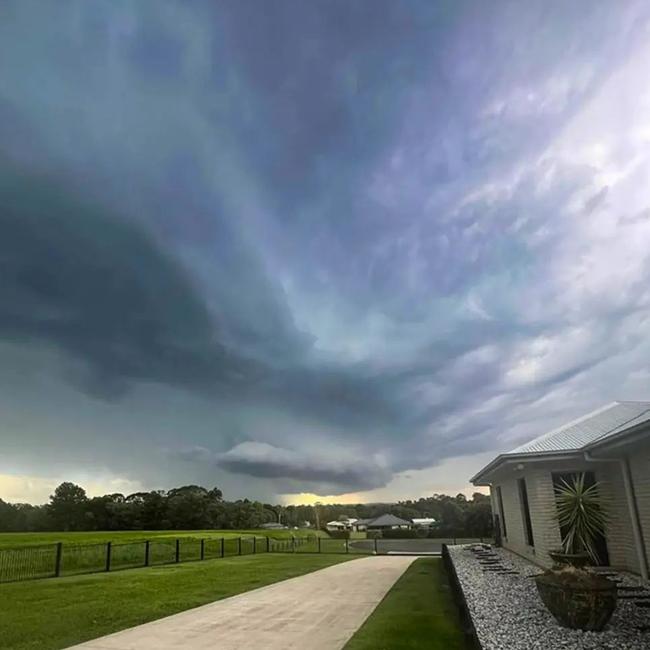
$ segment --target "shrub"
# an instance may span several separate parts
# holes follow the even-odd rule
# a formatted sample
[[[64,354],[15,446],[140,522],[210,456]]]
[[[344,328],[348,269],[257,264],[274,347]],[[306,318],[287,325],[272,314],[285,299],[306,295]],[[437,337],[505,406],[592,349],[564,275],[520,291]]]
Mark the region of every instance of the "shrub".
[[[335,531],[330,531],[329,534],[330,538],[335,539],[350,539],[350,531],[344,530],[333,530]]]

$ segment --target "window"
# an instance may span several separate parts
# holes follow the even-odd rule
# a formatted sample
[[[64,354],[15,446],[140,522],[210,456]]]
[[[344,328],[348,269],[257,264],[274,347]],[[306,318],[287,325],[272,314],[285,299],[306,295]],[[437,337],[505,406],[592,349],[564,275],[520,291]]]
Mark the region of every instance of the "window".
[[[525,479],[518,479],[518,484],[521,508],[522,508],[522,515],[527,544],[532,547],[534,547],[534,542],[532,526],[527,492],[527,488]]]
[[[507,532],[505,518],[503,503],[502,492],[501,486],[497,486],[496,490],[497,494],[498,505],[501,522],[502,531],[503,537],[507,537]]]

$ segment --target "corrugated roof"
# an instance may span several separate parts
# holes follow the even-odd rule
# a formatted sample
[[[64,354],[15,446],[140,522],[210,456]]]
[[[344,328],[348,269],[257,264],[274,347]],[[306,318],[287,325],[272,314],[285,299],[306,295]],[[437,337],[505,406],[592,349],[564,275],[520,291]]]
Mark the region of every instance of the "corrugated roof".
[[[405,520],[395,516],[391,514],[385,514],[371,520],[366,524],[369,526],[390,526],[407,525],[411,525],[411,521]]]
[[[510,457],[522,457],[550,454],[578,452],[590,446],[599,444],[638,425],[650,422],[650,401],[616,401],[549,432],[504,454],[498,456],[469,480],[476,484],[488,472],[493,470]]]
[[[514,449],[506,454],[528,454],[579,450],[589,444],[603,440],[630,427],[645,421],[650,421],[650,402],[617,401],[579,418]]]

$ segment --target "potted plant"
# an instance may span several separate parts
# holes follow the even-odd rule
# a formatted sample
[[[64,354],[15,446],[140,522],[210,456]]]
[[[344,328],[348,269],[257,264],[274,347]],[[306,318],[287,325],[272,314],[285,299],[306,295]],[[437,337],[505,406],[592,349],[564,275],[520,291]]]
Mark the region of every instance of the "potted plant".
[[[602,535],[607,518],[597,483],[586,487],[584,473],[579,473],[569,482],[563,480],[555,489],[559,525],[565,532],[562,542],[562,549],[549,553],[556,563],[554,568],[536,577],[537,588],[541,599],[560,624],[576,629],[591,630],[601,630],[608,622],[616,606],[616,587],[614,583],[586,568],[589,562],[597,564],[599,560],[596,544],[597,537]]]

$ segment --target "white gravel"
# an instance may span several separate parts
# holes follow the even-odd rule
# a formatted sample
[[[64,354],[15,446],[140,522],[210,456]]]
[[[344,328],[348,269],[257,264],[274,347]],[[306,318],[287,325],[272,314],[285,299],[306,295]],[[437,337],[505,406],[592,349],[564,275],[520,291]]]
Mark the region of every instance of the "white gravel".
[[[650,609],[639,608],[629,599],[620,599],[611,620],[602,632],[584,632],[559,626],[539,597],[534,579],[530,577],[543,570],[505,549],[491,548],[506,568],[517,571],[517,576],[482,571],[483,567],[469,546],[450,546],[449,551],[483,650],[553,650],[557,649],[588,650],[650,650],[650,631],[643,632],[638,629],[644,626],[650,630]],[[642,585],[641,581],[630,574],[618,574],[625,585]]]

